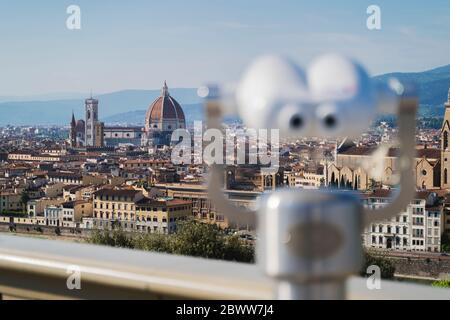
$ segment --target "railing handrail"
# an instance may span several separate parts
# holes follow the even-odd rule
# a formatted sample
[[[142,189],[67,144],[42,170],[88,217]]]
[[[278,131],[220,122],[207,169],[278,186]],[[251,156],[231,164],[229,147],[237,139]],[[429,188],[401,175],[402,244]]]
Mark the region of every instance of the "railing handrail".
[[[261,273],[256,265],[229,262],[138,251],[76,243],[28,238],[8,235],[0,235],[0,293],[6,296],[25,298],[39,298],[124,299],[159,299],[163,298],[214,299],[271,299],[273,295],[273,283]],[[382,281],[382,290],[368,290],[365,279],[353,278],[347,282],[350,299],[450,299],[450,291],[423,286]],[[67,290],[66,281],[75,265],[81,272],[81,290]]]

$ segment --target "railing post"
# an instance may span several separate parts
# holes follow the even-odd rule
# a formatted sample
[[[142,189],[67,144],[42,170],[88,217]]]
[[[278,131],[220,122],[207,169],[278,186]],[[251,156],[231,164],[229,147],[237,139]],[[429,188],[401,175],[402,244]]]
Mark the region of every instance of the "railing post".
[[[362,208],[359,197],[351,192],[325,191],[311,191],[281,190],[269,195],[263,200],[262,211],[259,216],[258,230],[261,237],[259,252],[260,262],[266,274],[278,281],[277,288],[277,298],[285,300],[296,299],[300,300],[323,299],[345,299],[345,283],[348,276],[359,272],[362,262],[362,248],[360,244],[360,236],[362,228]]]

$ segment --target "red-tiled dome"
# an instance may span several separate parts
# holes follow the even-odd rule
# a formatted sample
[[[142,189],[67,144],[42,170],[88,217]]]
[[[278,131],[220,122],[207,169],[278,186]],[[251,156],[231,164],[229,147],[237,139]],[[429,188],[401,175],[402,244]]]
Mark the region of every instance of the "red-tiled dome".
[[[165,130],[166,126],[162,123],[171,123],[170,129],[176,129],[181,127],[185,128],[185,116],[183,111],[180,105],[174,98],[170,96],[167,85],[168,84],[164,83],[161,96],[159,97],[150,105],[146,115],[146,130],[154,129],[158,129]]]

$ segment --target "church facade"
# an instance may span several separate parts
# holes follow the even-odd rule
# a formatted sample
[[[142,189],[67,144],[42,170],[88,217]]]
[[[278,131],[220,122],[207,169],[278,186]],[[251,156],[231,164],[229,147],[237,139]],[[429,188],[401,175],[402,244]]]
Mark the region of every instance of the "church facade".
[[[336,153],[335,162],[328,166],[326,175],[327,181],[327,185],[339,188],[344,188],[358,190],[367,190],[376,186],[393,186],[397,184],[395,173],[398,172],[398,149],[394,148],[389,149],[387,153],[382,160],[382,168],[378,168],[378,175],[375,175],[370,167],[369,163],[373,162],[373,154],[377,148],[365,147],[361,147],[357,146],[352,143],[344,142],[337,148]],[[450,91],[449,89],[448,100],[445,104],[445,114],[443,123],[440,134],[441,145],[440,148],[418,148],[414,165],[414,172],[417,190],[427,190],[450,189],[450,148],[449,144],[450,126]],[[377,164],[379,166],[381,162]]]

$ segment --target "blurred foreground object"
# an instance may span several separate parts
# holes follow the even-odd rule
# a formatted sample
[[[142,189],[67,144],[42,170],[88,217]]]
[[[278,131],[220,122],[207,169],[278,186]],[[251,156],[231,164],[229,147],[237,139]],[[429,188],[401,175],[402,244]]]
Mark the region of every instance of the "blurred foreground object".
[[[227,215],[229,220],[257,227],[260,238],[258,245],[258,262],[266,274],[277,281],[277,298],[282,299],[346,299],[345,281],[352,274],[358,273],[362,262],[361,234],[365,226],[371,223],[391,218],[403,210],[413,198],[415,192],[412,166],[415,153],[415,120],[418,103],[416,87],[393,79],[383,85],[375,85],[363,67],[354,61],[335,54],[327,54],[316,59],[306,72],[289,60],[278,56],[265,56],[256,60],[246,71],[236,87],[207,86],[199,89],[199,95],[205,98],[208,121],[208,127],[220,129],[223,115],[234,113],[241,117],[248,128],[257,129],[279,129],[283,136],[356,137],[364,132],[378,113],[398,113],[400,156],[400,177],[399,192],[388,206],[373,211],[362,208],[358,194],[333,190],[280,190],[264,195],[257,212],[248,211],[235,207],[225,198],[221,189],[222,167],[216,164],[211,165],[209,188],[210,197],[219,211]]]

